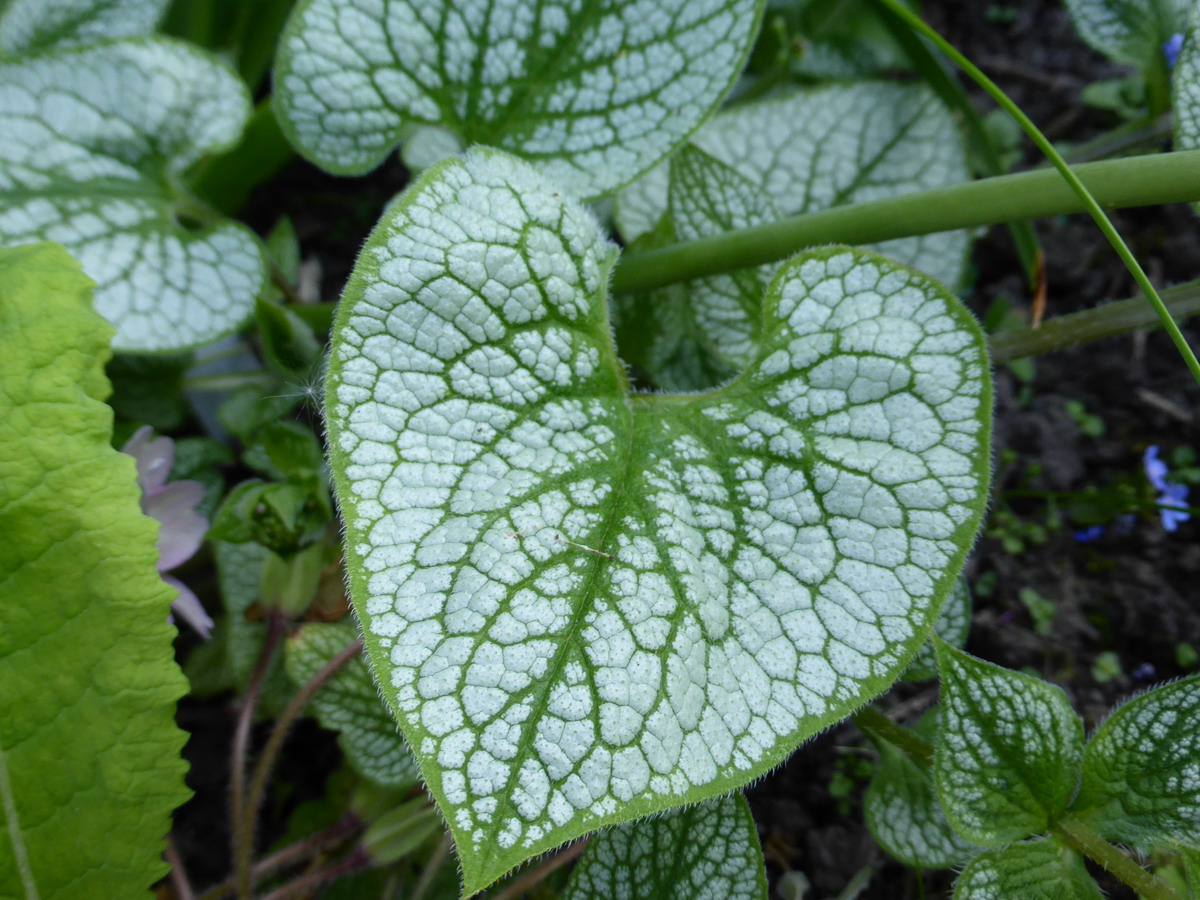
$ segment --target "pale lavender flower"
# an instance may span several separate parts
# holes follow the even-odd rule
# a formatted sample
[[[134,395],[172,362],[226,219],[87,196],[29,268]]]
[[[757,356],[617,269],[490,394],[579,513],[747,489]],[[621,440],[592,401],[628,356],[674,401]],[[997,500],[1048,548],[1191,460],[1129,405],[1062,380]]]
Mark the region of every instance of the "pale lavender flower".
[[[206,639],[210,638],[213,622],[193,592],[178,579],[162,574],[176,568],[196,553],[210,524],[195,510],[204,497],[204,489],[198,482],[187,480],[166,483],[173,464],[174,442],[166,436],[154,437],[150,426],[138,430],[123,447],[121,451],[135,457],[138,483],[142,490],[141,510],[159,522],[157,569],[165,582],[177,590],[179,595],[172,605],[173,610]]]

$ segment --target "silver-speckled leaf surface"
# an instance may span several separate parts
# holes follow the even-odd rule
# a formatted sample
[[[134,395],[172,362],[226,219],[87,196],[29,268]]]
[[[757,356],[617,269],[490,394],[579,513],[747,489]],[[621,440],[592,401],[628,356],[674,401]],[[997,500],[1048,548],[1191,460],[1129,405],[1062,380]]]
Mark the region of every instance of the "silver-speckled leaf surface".
[[[950,113],[931,91],[921,86],[879,82],[866,82],[798,90],[755,102],[740,104],[717,115],[693,136],[692,143],[763,188],[781,214],[794,215],[964,182],[970,178],[962,138]],[[960,231],[887,241],[874,247],[881,253],[915,267],[954,288],[962,277],[969,236]],[[628,242],[655,227],[668,206],[668,167],[660,166],[619,194],[616,221]]]
[[[307,709],[325,727],[339,732],[339,744],[350,766],[364,777],[380,785],[397,789],[409,788],[418,783],[420,775],[415,762],[371,677],[365,659],[360,657],[345,665],[314,696]],[[303,626],[287,640],[286,669],[297,688],[306,683],[358,636],[354,625],[310,624]]]
[[[1078,853],[1048,838],[1014,845],[981,854],[970,863],[955,882],[953,900],[1070,900],[1100,900],[1103,896]]]
[[[1096,50],[1115,60],[1145,68],[1161,52],[1163,43],[1174,34],[1185,31],[1194,0],[1064,0],[1079,36]]]
[[[979,523],[987,491],[990,390],[983,339],[972,317],[939,284],[875,255],[838,247],[803,255],[782,266],[766,295],[764,336],[757,357],[737,381],[704,396],[630,395],[625,369],[614,354],[604,294],[616,253],[589,212],[515,157],[482,149],[433,167],[394,205],[368,240],[337,314],[326,396],[332,464],[346,527],[351,590],[375,674],[455,834],[468,892],[478,890],[524,859],[595,828],[726,792],[777,765],[805,738],[843,717],[892,682],[918,649],[950,589]]]
[[[950,824],[965,838],[983,846],[997,846],[1042,833],[1067,806],[1077,789],[1083,745],[1083,723],[1072,709],[1062,689],[1038,678],[988,663],[935,639],[941,677],[941,707],[935,757],[935,776],[939,802]]]
[[[547,0],[535,4],[511,0],[302,0],[282,37],[276,69],[276,104],[285,133],[302,154],[321,167],[340,174],[360,174],[378,165],[416,126],[441,125],[457,132],[465,145],[482,144],[503,148],[532,162],[562,189],[579,197],[595,197],[622,186],[666,157],[712,112],[738,76],[757,31],[763,0]]]
[[[727,796],[614,827],[594,836],[573,870],[564,892],[564,900],[767,900],[767,889],[761,848],[751,810],[739,792]]]
[[[206,343],[235,330],[250,313],[266,272],[259,243],[248,227],[223,219],[195,227],[181,219],[191,203],[179,186],[181,173],[202,156],[235,143],[250,111],[245,87],[230,69],[199,50],[179,42],[150,37],[35,55],[0,65],[0,231],[0,246],[48,240],[64,244],[96,282],[95,308],[117,328],[113,349],[128,352],[174,351]]]
[[[0,55],[18,55],[52,48],[91,43],[106,39],[139,36],[153,31],[164,12],[169,0],[0,0]]]
[[[1072,808],[1107,839],[1144,848],[1170,848],[1171,840],[1200,848],[1200,675],[1158,687],[1119,706],[1090,739],[1084,752],[1082,787]]]

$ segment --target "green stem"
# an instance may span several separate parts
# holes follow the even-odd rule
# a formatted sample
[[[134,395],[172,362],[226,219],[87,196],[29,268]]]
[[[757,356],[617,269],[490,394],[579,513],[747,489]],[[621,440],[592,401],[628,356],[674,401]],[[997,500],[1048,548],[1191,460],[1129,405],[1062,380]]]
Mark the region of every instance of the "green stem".
[[[1145,298],[1139,296],[1111,303],[1098,307],[1045,320],[1038,328],[996,333],[990,336],[989,343],[993,360],[997,364],[1106,338],[1117,336],[1157,325],[1159,320],[1155,311],[1146,305]],[[1181,284],[1163,291],[1160,298],[1174,316],[1182,318],[1200,313],[1200,280]]]
[[[931,41],[983,89],[1016,121],[1044,155],[1049,158],[1105,236],[1153,307],[1196,381],[1200,385],[1200,363],[1160,298],[1148,277],[1093,195],[1050,142],[1016,104],[976,66],[926,23],[900,0],[877,0],[909,23],[911,27]]]
[[[1134,890],[1142,900],[1183,900],[1178,895],[1114,846],[1105,841],[1089,826],[1078,819],[1069,818],[1058,823],[1051,829],[1052,833],[1064,843],[1087,857]]]
[[[892,744],[906,753],[917,763],[925,769],[932,765],[934,748],[911,730],[895,722],[873,706],[867,704],[852,716],[854,722],[862,730]]]
[[[1117,156],[1134,149],[1167,141],[1172,136],[1173,118],[1169,112],[1155,117],[1145,118],[1126,123],[1106,133],[1075,146],[1064,155],[1067,161],[1073,165]],[[1051,166],[1048,160],[1038,166]]]
[[[903,237],[1081,212],[1088,207],[1055,170],[1040,170],[991,178],[869,202],[833,208],[622,257],[611,284],[615,293],[644,291],[681,281],[776,262],[806,247],[832,243],[865,244]],[[1196,150],[1107,160],[1078,166],[1077,174],[1104,206],[1120,208],[1200,200],[1200,150]]]

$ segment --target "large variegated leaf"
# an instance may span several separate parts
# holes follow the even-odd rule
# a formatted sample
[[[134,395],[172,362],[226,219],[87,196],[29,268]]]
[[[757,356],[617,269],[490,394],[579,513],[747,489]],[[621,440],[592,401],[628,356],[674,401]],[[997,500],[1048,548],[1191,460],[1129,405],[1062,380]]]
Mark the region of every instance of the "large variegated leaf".
[[[105,39],[138,36],[152,31],[165,11],[168,0],[0,0],[0,55],[16,55],[69,45],[91,43]]]
[[[284,130],[301,153],[323,168],[341,174],[359,174],[376,166],[408,135],[422,126],[440,125],[457,133],[464,145],[483,144],[504,148],[535,163],[552,181],[578,197],[595,197],[622,186],[666,157],[712,112],[739,74],[757,31],[763,0],[552,0],[535,4],[509,0],[302,0],[284,32],[276,65],[276,104]]]
[[[1169,848],[1171,840],[1200,848],[1200,675],[1156,688],[1118,707],[1091,738],[1084,752],[1082,785],[1073,809],[1107,839],[1146,848]]]
[[[468,892],[481,888],[522,860],[597,827],[723,793],[778,764],[805,738],[844,716],[892,682],[916,652],[954,581],[983,509],[988,473],[989,386],[984,342],[972,317],[937,283],[873,254],[836,247],[801,256],[782,266],[766,294],[764,334],[757,355],[740,378],[703,396],[633,395],[612,344],[604,293],[617,253],[589,213],[523,162],[485,149],[436,165],[399,199],[369,238],[337,313],[326,399],[333,468],[343,511],[352,594],[377,678],[456,837]]]
[[[781,214],[792,215],[958,183],[970,178],[961,137],[948,110],[931,91],[922,86],[872,82],[800,90],[730,108],[699,130],[691,140],[697,147],[763,188]],[[962,275],[969,238],[965,232],[947,232],[884,242],[875,249],[955,287]],[[627,241],[653,229],[668,208],[670,173],[664,164],[622,192],[617,203],[617,224]],[[724,184],[718,180],[708,188],[715,198],[724,196]]]
[[[750,808],[739,792],[728,796],[612,828],[593,838],[573,870],[564,894],[565,900],[766,900],[767,890],[762,853]]]
[[[112,448],[112,411],[102,402],[110,387],[103,373],[112,329],[90,308],[91,283],[61,247],[44,245],[0,250],[0,548],[0,880],[0,897],[51,900],[150,897],[149,887],[167,872],[161,854],[172,810],[187,798],[181,754],[185,736],[173,723],[175,704],[187,687],[174,661],[167,616],[174,593],[157,573],[156,523],[141,512],[134,459]]]
[[[1185,31],[1194,0],[1064,0],[1078,34],[1093,48],[1115,60],[1146,68],[1162,53],[1162,45],[1174,34]]]
[[[246,227],[228,220],[191,221],[193,215],[207,215],[180,185],[184,171],[205,154],[231,145],[239,136],[250,109],[245,87],[231,70],[192,46],[164,39],[135,39],[31,56],[0,65],[0,235],[0,246],[50,239],[66,246],[96,282],[95,307],[117,328],[113,348],[129,352],[169,351],[206,343],[234,330],[250,313],[266,272],[258,240]]]
[[[1083,723],[1071,708],[1062,689],[1038,678],[988,663],[935,639],[941,678],[942,701],[935,755],[935,777],[940,804],[950,824],[965,838],[983,846],[997,846],[1042,833],[1064,811],[1077,790],[1083,743]]]

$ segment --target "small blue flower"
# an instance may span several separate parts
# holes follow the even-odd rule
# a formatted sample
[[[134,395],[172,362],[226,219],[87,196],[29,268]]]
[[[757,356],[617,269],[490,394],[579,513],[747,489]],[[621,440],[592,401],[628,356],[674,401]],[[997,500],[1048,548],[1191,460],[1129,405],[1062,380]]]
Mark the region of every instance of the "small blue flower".
[[[1103,525],[1094,525],[1074,531],[1074,537],[1077,542],[1082,543],[1090,543],[1099,539],[1105,533],[1105,529]]]
[[[1149,662],[1140,663],[1132,672],[1131,677],[1136,681],[1147,681],[1156,678],[1157,674],[1156,668]]]
[[[1168,532],[1174,532],[1179,524],[1190,519],[1190,513],[1179,510],[1187,507],[1188,486],[1179,484],[1168,484],[1163,492],[1157,499],[1160,506],[1159,511],[1163,526]],[[1163,508],[1163,507],[1173,507],[1177,509]]]
[[[1183,33],[1174,33],[1162,46],[1162,51],[1169,69],[1173,69],[1175,66],[1184,43],[1184,37]]]
[[[1152,445],[1146,448],[1143,457],[1144,469],[1148,479],[1153,486],[1160,491],[1165,491],[1167,487],[1166,477],[1168,470],[1167,464],[1159,458],[1159,449],[1157,445]]]
[[[1189,488],[1185,485],[1167,481],[1168,467],[1159,457],[1159,447],[1152,445],[1145,450],[1143,457],[1143,465],[1147,478],[1160,495],[1156,499],[1159,506],[1160,516],[1164,529],[1170,532],[1176,531],[1179,524],[1190,519],[1190,514],[1182,510],[1188,506],[1188,498]]]

